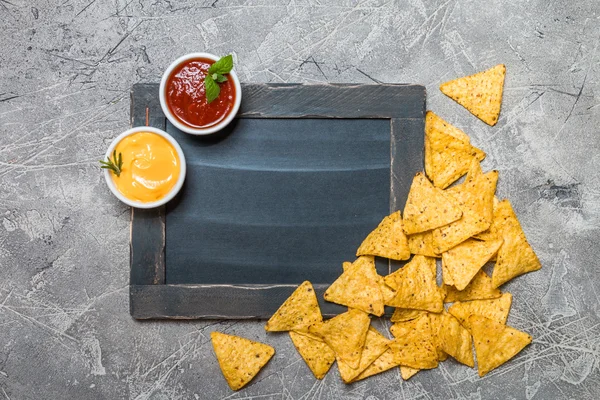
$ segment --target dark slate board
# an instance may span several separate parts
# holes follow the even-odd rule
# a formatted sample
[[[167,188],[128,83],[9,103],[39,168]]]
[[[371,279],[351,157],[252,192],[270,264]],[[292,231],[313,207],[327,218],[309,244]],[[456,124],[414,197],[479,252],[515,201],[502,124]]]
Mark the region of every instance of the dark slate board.
[[[164,209],[132,211],[130,307],[134,318],[268,318],[302,280],[310,280],[319,294],[341,273],[341,261],[354,259],[354,252],[364,237],[391,211],[402,208],[414,173],[422,169],[425,92],[423,87],[408,85],[243,85],[243,102],[238,118],[226,131],[207,137],[195,137],[179,131],[167,122],[158,105],[158,85],[137,85],[132,90],[132,125],[143,125],[148,107],[151,125],[165,129],[179,142],[186,156],[188,172],[182,193]],[[343,308],[330,303],[320,302],[325,316],[343,312]],[[378,271],[383,274],[390,272],[387,260],[378,260]]]

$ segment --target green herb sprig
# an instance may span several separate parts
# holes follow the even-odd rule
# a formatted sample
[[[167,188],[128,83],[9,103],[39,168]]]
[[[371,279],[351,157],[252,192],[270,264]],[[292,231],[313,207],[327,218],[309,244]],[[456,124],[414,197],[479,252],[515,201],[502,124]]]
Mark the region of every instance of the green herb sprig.
[[[233,56],[230,54],[221,58],[210,66],[205,77],[205,88],[207,103],[210,103],[218,97],[220,93],[220,88],[219,83],[227,82],[227,77],[223,76],[229,73],[233,67]]]
[[[113,157],[112,161],[111,158],[107,156],[107,161],[100,160],[99,162],[102,164],[100,168],[104,169],[108,169],[112,171],[117,177],[119,177],[122,170],[123,163],[122,158],[122,152],[117,155],[116,150],[113,153]]]

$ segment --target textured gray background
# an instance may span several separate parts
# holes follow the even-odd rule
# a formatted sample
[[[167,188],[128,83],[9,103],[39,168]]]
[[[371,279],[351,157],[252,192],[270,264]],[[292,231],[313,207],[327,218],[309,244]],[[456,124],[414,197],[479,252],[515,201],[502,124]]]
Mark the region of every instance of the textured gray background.
[[[600,4],[596,1],[457,1],[293,1],[275,6],[272,2],[93,0],[0,0],[0,399],[233,399],[270,398],[285,399],[556,398],[596,399],[600,397],[600,269],[598,265],[600,212],[600,126],[599,76]],[[536,340],[516,359],[480,380],[475,371],[449,360],[435,370],[421,373],[404,383],[394,371],[345,387],[334,370],[322,381],[315,381],[285,335],[266,335],[260,322],[135,322],[128,312],[128,260],[129,210],[109,194],[96,163],[114,137],[128,127],[129,89],[134,82],[156,82],[169,62],[184,53],[204,50],[219,54],[234,52],[238,61],[237,73],[246,82],[407,82],[427,85],[428,107],[465,130],[488,155],[484,167],[500,169],[499,196],[509,197],[544,267],[505,286],[515,297],[509,323],[532,334]],[[230,392],[221,376],[207,338],[216,329],[274,344],[278,353],[250,386],[238,393]],[[508,66],[502,115],[496,128],[487,126],[438,91],[439,83],[501,63]]]

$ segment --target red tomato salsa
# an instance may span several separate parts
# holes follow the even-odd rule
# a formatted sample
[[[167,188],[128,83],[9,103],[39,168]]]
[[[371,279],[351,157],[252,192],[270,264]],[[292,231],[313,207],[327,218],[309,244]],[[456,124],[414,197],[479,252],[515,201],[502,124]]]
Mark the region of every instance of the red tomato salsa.
[[[234,83],[227,74],[228,81],[220,84],[220,95],[209,104],[206,99],[204,81],[207,71],[214,61],[209,59],[199,58],[184,62],[173,71],[166,82],[166,100],[170,111],[181,123],[196,128],[206,128],[214,125],[226,118],[233,108],[236,96]]]

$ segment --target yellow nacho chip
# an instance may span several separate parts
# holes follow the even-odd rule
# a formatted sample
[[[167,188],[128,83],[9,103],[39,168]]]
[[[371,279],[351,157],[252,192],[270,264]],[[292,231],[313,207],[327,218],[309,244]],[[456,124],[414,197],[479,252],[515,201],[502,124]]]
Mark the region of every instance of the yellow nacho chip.
[[[406,381],[416,374],[421,370],[405,366],[400,366],[401,375],[402,379]]]
[[[400,365],[395,361],[393,352],[388,347],[382,354],[352,381],[355,382],[366,378],[383,372]]]
[[[472,315],[469,319],[472,330],[477,359],[479,376],[482,377],[492,370],[503,364],[515,356],[524,348],[531,343],[532,338],[529,334],[481,316]]]
[[[447,359],[448,355],[444,351],[442,346],[441,335],[440,333],[442,328],[442,316],[445,311],[442,311],[442,313],[428,313],[429,323],[430,321],[431,336],[431,340],[436,350],[438,358],[438,361],[443,361]]]
[[[411,309],[403,308],[396,308],[393,314],[390,319],[391,322],[403,322],[412,320],[417,318],[424,314],[427,314],[427,311]]]
[[[502,63],[489,69],[469,76],[463,77],[444,83],[440,86],[440,90],[446,95],[454,100],[488,125],[493,126],[497,123],[501,107],[505,74],[507,69]]]
[[[324,295],[325,300],[361,310],[365,312],[374,314],[380,317],[384,312],[384,305],[380,285],[380,280],[375,268],[374,256],[361,256],[348,268],[344,271],[340,277],[329,286]]]
[[[408,247],[408,242],[403,230],[403,224],[400,211],[396,211],[390,215],[385,217],[375,230],[370,233],[362,243],[357,251],[356,256],[367,255],[372,255],[397,260],[405,260],[410,258],[410,251]]]
[[[454,279],[451,273],[450,269],[448,269],[442,257],[441,265],[442,273],[442,277],[444,285],[454,285]]]
[[[265,327],[266,331],[279,331],[300,330],[323,320],[315,293],[312,284],[306,280],[297,288],[268,321]]]
[[[333,363],[335,362],[335,354],[325,342],[321,340],[316,340],[306,335],[290,331],[289,334],[293,344],[312,372],[317,379],[323,379]]]
[[[412,234],[426,231],[446,225],[457,220],[462,216],[462,212],[456,202],[442,190],[433,186],[429,180],[421,173],[417,173],[414,178],[410,189],[404,211],[404,230],[406,234]]]
[[[394,323],[392,332],[396,338],[388,345],[394,356],[394,360],[401,365],[419,369],[428,369],[435,368],[438,364],[438,355],[434,343],[433,344],[429,318],[426,314],[414,320],[395,324]]]
[[[378,275],[377,274],[377,279],[381,292],[384,305],[387,305],[387,302],[395,296],[395,290],[387,285],[385,283],[382,276]],[[343,271],[345,271],[352,266],[352,262],[343,262]]]
[[[537,256],[528,242],[517,218],[508,200],[503,200],[498,205],[497,212],[499,221],[502,221],[499,227],[504,242],[498,252],[497,261],[492,274],[492,285],[497,288],[504,283],[518,276],[541,268],[541,264]]]
[[[455,302],[448,310],[448,312],[458,319],[463,326],[469,330],[471,330],[469,322],[469,317],[472,315],[476,315],[483,316],[499,323],[505,324],[509,313],[512,300],[512,295],[509,293],[504,293],[502,296],[496,299],[476,300],[465,302]]]
[[[481,240],[487,241],[501,239],[502,237],[501,233],[499,230],[502,224],[501,216],[498,214],[498,210],[499,202],[498,198],[494,196],[493,204],[492,217],[492,221],[490,227],[486,230],[473,236],[475,238]]]
[[[383,278],[386,284],[396,290],[396,295],[386,304],[396,307],[424,310],[434,312],[441,312],[443,308],[443,295],[436,283],[435,266],[435,259],[428,257],[417,255],[402,268]]]
[[[324,340],[335,353],[337,358],[342,360],[348,364],[351,368],[358,368],[367,333],[370,323],[370,319],[368,315],[362,311],[355,309],[354,308],[327,321],[315,324],[309,327],[309,333],[313,334]]]
[[[451,303],[459,301],[463,302],[473,300],[491,299],[498,298],[503,294],[499,289],[492,287],[492,279],[482,270],[480,270],[466,287],[460,291],[453,286],[443,286],[446,290],[445,303]]]
[[[474,360],[472,350],[471,334],[460,323],[455,317],[450,314],[444,312],[440,314],[441,325],[438,334],[442,350],[447,354],[451,356],[460,362],[470,367],[474,367]]]
[[[425,170],[427,175],[432,181],[434,186],[439,188],[444,189],[468,172],[470,166],[473,161],[480,161],[484,159],[486,155],[483,151],[471,145],[467,135],[459,129],[453,126],[429,110],[426,115],[425,138]]]
[[[211,332],[211,339],[215,354],[222,372],[228,384],[232,390],[239,390],[251,381],[271,358],[275,353],[274,348],[268,345],[239,337],[225,334],[218,332]]]
[[[408,236],[408,244],[411,254],[415,254],[422,255],[430,257],[442,257],[434,252],[433,235],[433,231],[426,231],[424,232],[417,233]]]
[[[458,290],[464,290],[473,278],[498,250],[504,240],[482,241],[474,239],[468,239],[442,254],[443,264],[448,271],[452,278],[453,284]]]
[[[461,243],[472,236],[489,228],[492,220],[493,208],[493,199],[496,188],[498,176],[498,171],[491,171],[484,174],[478,174],[462,183],[446,191],[448,195],[454,199],[459,205],[463,213],[460,219],[445,226],[438,228],[433,231],[434,243],[434,251],[438,253],[442,253]]]
[[[389,340],[382,335],[373,327],[369,327],[366,338],[360,361],[358,368],[355,369],[351,367],[342,360],[338,358],[338,368],[343,381],[347,384],[351,382],[388,349]]]

